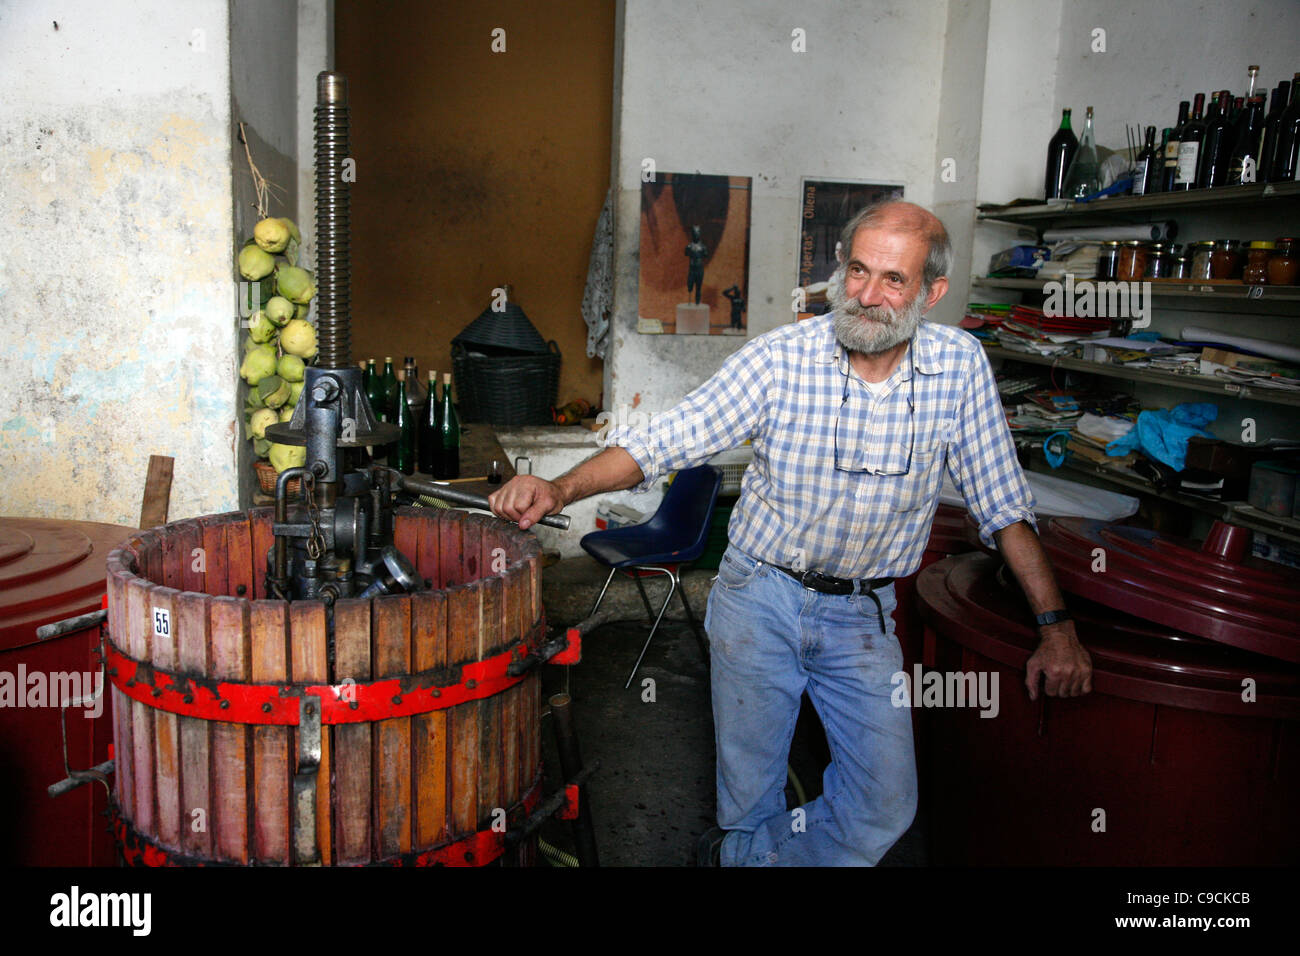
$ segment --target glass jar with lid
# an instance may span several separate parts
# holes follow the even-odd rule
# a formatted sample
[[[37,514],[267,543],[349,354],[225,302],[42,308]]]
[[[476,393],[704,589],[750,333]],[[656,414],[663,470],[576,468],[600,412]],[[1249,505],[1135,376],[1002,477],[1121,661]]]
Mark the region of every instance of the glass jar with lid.
[[[1242,279],[1245,284],[1262,285],[1268,284],[1267,264],[1275,249],[1275,243],[1268,241],[1251,241],[1248,247],[1246,261],[1243,268]]]
[[[1122,243],[1119,254],[1117,273],[1117,278],[1122,281],[1129,281],[1138,280],[1144,277],[1149,259],[1149,243],[1138,240],[1131,240]]]
[[[1202,240],[1190,244],[1190,278],[1200,280],[1209,280],[1212,276],[1211,263],[1210,259],[1214,246],[1214,240]]]
[[[1211,273],[1211,280],[1232,280],[1241,278],[1242,270],[1241,244],[1239,240],[1222,239],[1214,241],[1214,248],[1210,255]]]
[[[1275,249],[1267,264],[1268,284],[1273,285],[1296,285],[1300,260],[1296,257],[1300,250],[1300,239],[1292,238],[1280,238],[1276,240]]]
[[[1102,241],[1099,252],[1096,277],[1101,280],[1113,280],[1117,278],[1120,247],[1120,242],[1115,240]]]
[[[1169,278],[1173,257],[1168,243],[1160,242],[1152,242],[1149,248],[1147,266],[1143,277],[1150,279],[1162,279]]]

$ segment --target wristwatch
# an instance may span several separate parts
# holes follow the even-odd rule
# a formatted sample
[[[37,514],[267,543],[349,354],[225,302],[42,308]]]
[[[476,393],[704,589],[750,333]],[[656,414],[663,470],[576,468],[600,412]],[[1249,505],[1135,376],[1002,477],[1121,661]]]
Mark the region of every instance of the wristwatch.
[[[1074,620],[1067,609],[1061,609],[1048,611],[1037,615],[1035,619],[1037,628],[1040,628],[1066,621]]]

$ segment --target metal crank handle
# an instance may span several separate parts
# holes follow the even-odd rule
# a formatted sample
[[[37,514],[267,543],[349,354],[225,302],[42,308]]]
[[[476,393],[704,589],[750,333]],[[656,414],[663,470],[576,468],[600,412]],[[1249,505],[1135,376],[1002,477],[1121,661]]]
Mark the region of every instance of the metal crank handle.
[[[464,506],[477,508],[488,511],[492,510],[487,497],[479,494],[404,475],[401,479],[401,486],[406,490],[430,496]],[[537,523],[562,530],[569,530],[571,517],[563,514],[543,516]]]

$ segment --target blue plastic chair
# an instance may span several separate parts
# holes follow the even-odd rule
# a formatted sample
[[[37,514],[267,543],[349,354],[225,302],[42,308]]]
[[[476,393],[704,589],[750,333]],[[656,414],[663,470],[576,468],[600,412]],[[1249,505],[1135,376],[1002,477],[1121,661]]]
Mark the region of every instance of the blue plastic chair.
[[[623,571],[634,578],[649,616],[654,617],[654,623],[625,686],[629,687],[674,593],[679,593],[690,624],[702,646],[708,650],[680,583],[679,566],[698,559],[706,548],[712,514],[721,482],[721,472],[708,464],[679,472],[669,487],[659,508],[649,521],[635,526],[592,532],[581,538],[581,547],[611,570],[589,616],[595,615],[616,571]],[[641,572],[663,573],[669,580],[669,592],[657,615],[652,610],[641,579]]]

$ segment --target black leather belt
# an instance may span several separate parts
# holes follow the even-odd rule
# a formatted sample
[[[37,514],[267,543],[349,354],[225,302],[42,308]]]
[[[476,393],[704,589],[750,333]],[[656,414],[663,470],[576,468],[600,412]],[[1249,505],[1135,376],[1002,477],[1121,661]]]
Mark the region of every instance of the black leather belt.
[[[874,579],[843,579],[831,576],[815,571],[798,571],[788,568],[771,565],[800,582],[804,588],[822,593],[842,595],[852,594],[857,590],[868,593],[891,584],[895,579],[891,577],[885,577]]]
[[[880,599],[875,593],[876,589],[888,586],[895,580],[891,577],[872,579],[841,579],[813,571],[798,571],[773,565],[800,583],[804,588],[818,592],[837,595],[849,595],[859,589],[873,601],[877,611],[881,633],[886,633],[886,623]]]

